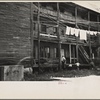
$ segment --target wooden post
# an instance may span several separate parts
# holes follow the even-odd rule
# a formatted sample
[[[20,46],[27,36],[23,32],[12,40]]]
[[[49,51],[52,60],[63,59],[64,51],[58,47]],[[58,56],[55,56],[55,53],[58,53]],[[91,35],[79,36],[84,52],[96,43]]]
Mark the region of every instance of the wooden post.
[[[98,33],[99,31],[99,13],[97,16],[98,28]],[[99,33],[98,36],[98,44],[99,46],[100,37]],[[97,50],[97,54],[99,55],[99,52]],[[98,56],[98,57],[99,57],[100,56]]]
[[[69,50],[70,62],[71,64],[71,44],[69,44]]]
[[[33,3],[31,1],[30,6],[30,37],[31,49],[31,55],[30,55],[32,59],[31,61],[31,65],[33,68],[33,64],[34,52],[34,48],[33,50],[34,46],[34,42],[33,29]]]
[[[79,58],[78,57],[78,37],[76,37],[76,53],[77,61],[77,63]],[[75,26],[77,29],[77,5],[75,8]]]
[[[90,36],[90,32],[89,33],[89,43],[90,55],[90,60],[91,58],[91,52],[92,54],[91,47],[91,43]],[[90,13],[88,10],[88,20],[89,24],[88,29],[90,31]]]
[[[75,48],[76,44],[75,47],[73,44],[74,56],[74,63],[76,63],[75,60],[76,62],[75,52],[76,54],[75,50],[76,52]]]
[[[40,3],[38,1],[38,14],[37,18],[38,30],[38,73],[40,70]]]
[[[97,19],[98,25],[98,32],[99,30],[99,15],[97,15]]]
[[[60,20],[59,16],[60,12],[59,7],[59,3],[57,1],[57,27],[58,25],[57,30],[58,43],[58,48],[59,60],[59,71],[61,68],[61,47],[60,38],[59,25],[59,20]]]

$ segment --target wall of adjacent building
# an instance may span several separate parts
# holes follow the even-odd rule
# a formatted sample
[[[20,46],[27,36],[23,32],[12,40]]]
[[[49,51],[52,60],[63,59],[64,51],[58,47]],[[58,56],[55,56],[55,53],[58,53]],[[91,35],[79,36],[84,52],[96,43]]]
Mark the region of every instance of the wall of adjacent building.
[[[4,59],[8,58],[12,59],[16,61],[18,61],[23,58],[29,56],[30,56],[30,3],[24,3],[18,2],[20,3],[13,3],[7,2],[3,3],[4,2],[0,3],[0,59]]]

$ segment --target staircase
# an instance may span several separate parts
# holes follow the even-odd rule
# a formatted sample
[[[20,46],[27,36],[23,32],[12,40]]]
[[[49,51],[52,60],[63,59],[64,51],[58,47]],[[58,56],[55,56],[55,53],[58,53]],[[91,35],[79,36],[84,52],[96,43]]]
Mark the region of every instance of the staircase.
[[[84,62],[84,63],[88,63],[89,65],[89,56],[83,46],[79,46],[79,54]]]

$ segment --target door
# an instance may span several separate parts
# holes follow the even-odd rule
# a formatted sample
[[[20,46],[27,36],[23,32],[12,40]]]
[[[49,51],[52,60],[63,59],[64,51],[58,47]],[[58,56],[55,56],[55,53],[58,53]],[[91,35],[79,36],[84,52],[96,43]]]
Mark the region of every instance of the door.
[[[64,56],[64,49],[61,49],[61,57]]]

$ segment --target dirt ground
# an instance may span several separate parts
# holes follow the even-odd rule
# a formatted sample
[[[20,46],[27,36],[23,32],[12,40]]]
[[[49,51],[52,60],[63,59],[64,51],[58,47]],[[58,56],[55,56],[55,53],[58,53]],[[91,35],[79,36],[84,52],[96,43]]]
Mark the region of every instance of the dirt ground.
[[[39,74],[33,74],[25,73],[25,81],[19,82],[7,82],[0,83],[0,91],[3,94],[1,95],[0,96],[1,98],[8,99],[5,97],[8,97],[12,99],[16,97],[16,99],[100,99],[100,71],[94,70],[83,69],[81,70],[66,70],[68,69],[56,72],[47,72]],[[4,91],[8,91],[9,88],[10,92],[6,92]]]
[[[24,80],[27,81],[57,81],[60,79],[54,79],[51,77],[59,77],[68,78],[72,77],[70,78],[75,77],[83,77],[92,75],[96,75],[99,76],[100,75],[100,71],[88,69],[74,70],[70,70],[64,69],[66,70],[62,70],[57,72],[50,71],[52,72],[46,72],[38,74],[38,73],[33,74],[31,73],[25,73],[24,76]]]
[[[33,97],[36,99],[100,99],[100,70],[85,69],[79,70],[66,70],[68,69],[56,72],[47,72],[39,74],[28,74],[30,73],[25,74],[25,81],[32,81],[32,84],[31,88],[32,88],[34,93]],[[39,95],[40,96],[35,96],[37,95],[38,92]],[[37,92],[35,91],[39,91]]]

